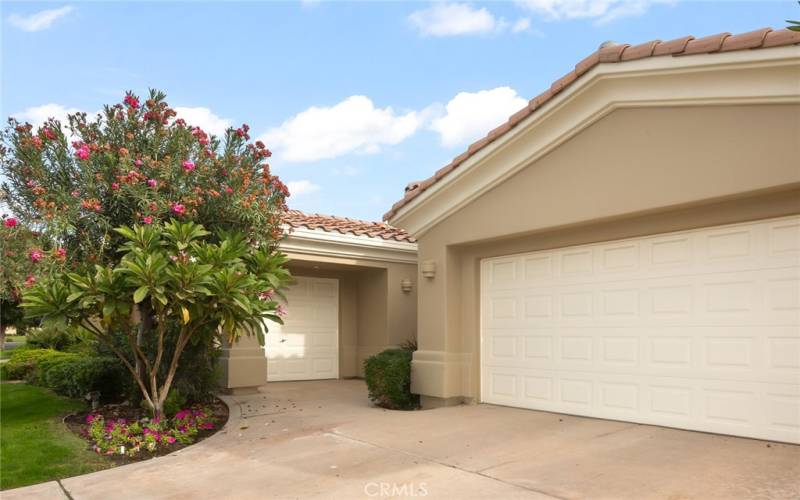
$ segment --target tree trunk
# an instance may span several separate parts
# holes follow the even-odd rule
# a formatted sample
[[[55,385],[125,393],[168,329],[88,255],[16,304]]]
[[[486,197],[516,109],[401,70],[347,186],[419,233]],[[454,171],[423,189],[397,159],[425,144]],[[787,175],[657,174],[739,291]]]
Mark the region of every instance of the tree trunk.
[[[138,305],[138,309],[140,320],[135,341],[137,347],[141,348],[145,338],[152,331],[154,322],[153,319],[153,313],[149,298]],[[135,368],[138,375],[144,380],[148,378],[142,362],[138,356],[134,356],[136,361]]]
[[[3,324],[0,323],[0,351],[3,351],[5,347],[4,345],[5,343],[6,331],[7,325]]]

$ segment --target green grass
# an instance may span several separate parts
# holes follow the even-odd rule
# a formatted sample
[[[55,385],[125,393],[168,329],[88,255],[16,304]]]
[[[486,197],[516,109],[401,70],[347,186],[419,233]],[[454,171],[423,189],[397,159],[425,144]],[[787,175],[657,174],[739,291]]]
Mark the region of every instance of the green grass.
[[[2,382],[0,386],[0,459],[0,489],[8,489],[87,473],[109,467],[110,463],[87,449],[87,443],[70,432],[61,422],[62,415],[83,407],[83,402],[60,397],[47,390],[22,383],[10,383]]]
[[[26,337],[23,335],[8,335],[4,338],[6,342],[22,342],[24,343],[26,341]]]

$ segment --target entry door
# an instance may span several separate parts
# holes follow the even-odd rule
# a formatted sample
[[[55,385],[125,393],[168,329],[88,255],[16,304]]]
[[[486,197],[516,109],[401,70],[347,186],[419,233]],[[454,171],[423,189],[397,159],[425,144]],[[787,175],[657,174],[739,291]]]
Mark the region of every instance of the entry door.
[[[338,309],[338,279],[296,277],[296,282],[287,290],[284,305],[287,311],[284,326],[269,322],[269,331],[266,336],[265,350],[268,361],[268,381],[309,380],[338,378],[338,355],[339,351],[338,332],[339,316]]]
[[[489,403],[774,440],[800,443],[800,217],[789,217],[486,259],[481,267],[482,363],[482,400]]]

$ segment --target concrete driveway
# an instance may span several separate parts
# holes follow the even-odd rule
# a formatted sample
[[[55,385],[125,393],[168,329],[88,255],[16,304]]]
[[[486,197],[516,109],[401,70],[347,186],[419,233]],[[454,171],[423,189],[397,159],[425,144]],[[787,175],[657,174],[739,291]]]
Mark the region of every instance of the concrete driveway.
[[[199,444],[163,458],[32,487],[3,492],[2,500],[43,498],[104,499],[167,498],[171,499],[364,498],[415,497],[459,499],[476,498],[608,498],[665,499],[800,498],[800,446],[789,445],[618,422],[484,405],[455,407],[415,412],[384,411],[370,406],[362,380],[271,383],[259,395],[236,397],[228,429]]]

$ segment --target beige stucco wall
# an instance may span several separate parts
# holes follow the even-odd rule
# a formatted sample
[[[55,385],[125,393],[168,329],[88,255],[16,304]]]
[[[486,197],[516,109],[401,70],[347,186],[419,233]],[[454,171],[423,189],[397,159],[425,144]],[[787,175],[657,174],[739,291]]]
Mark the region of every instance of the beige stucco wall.
[[[416,280],[416,265],[368,260],[289,254],[291,260],[289,266],[293,274],[297,276],[332,278],[339,280],[339,314],[340,348],[339,352],[340,376],[344,378],[363,376],[363,361],[368,357],[389,347],[398,345],[404,341],[416,338],[417,285]],[[400,281],[404,278],[410,278],[414,283],[412,291],[407,293],[401,292]]]
[[[420,278],[418,334],[420,349],[415,355],[411,387],[429,402],[479,399],[479,261],[486,257],[726,223],[800,213],[800,105],[774,105],[718,106],[626,109],[614,111],[523,170],[434,226],[419,239],[418,261],[436,261],[437,274],[433,280]],[[492,168],[491,160],[480,168]]]

